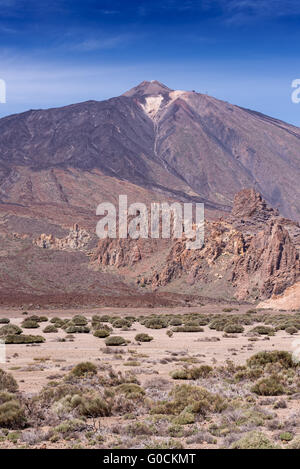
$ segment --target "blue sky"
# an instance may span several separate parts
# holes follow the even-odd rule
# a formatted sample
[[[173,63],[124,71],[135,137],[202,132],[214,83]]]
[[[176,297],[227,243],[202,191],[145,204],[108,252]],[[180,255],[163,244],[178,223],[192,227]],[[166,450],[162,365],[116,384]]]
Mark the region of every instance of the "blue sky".
[[[156,79],[175,89],[193,89],[239,105],[257,110],[300,126],[300,106],[291,102],[291,81],[300,77],[300,0],[292,0],[118,0],[103,1],[99,0],[54,0],[50,1],[24,0],[0,0],[0,79],[5,79],[7,86],[7,104],[0,104],[0,116],[31,109],[53,107],[91,99],[101,100],[118,95],[142,81]]]

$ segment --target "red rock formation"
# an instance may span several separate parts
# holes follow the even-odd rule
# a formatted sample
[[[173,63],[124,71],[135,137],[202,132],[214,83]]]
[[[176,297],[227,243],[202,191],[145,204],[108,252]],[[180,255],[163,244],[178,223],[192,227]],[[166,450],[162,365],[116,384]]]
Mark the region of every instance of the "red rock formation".
[[[239,299],[263,299],[282,292],[300,278],[300,266],[298,245],[295,241],[300,233],[300,227],[295,223],[280,217],[277,211],[269,207],[259,194],[252,189],[242,191],[236,195],[232,214],[227,221],[223,220],[205,223],[205,246],[199,250],[187,250],[185,239],[164,241],[152,240],[109,240],[99,241],[93,260],[101,264],[130,270],[133,265],[137,270],[139,263],[143,265],[144,271],[148,269],[143,278],[143,282],[155,289],[160,287],[169,288],[175,280],[177,285],[191,285],[202,290],[209,287],[225,295],[232,289],[232,294]],[[149,261],[158,250],[161,262],[149,268]],[[148,259],[148,266],[144,261]]]

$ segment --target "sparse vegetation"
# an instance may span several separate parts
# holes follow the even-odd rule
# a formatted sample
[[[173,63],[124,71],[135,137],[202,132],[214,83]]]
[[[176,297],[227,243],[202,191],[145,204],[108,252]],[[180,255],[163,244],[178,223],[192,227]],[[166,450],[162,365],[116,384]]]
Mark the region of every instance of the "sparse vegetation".
[[[300,422],[297,412],[291,411],[300,390],[299,365],[290,352],[273,349],[272,335],[253,333],[253,329],[263,327],[276,331],[286,331],[297,324],[298,312],[289,317],[279,314],[236,314],[232,310],[228,315],[186,313],[179,316],[153,314],[136,320],[133,316],[119,317],[111,314],[89,318],[80,314],[68,319],[52,318],[42,332],[54,334],[49,337],[50,343],[59,339],[56,335],[60,329],[66,332],[72,328],[93,330],[90,336],[80,338],[66,335],[64,339],[75,340],[74,346],[83,339],[99,345],[94,362],[64,363],[64,359],[54,361],[50,353],[40,353],[41,348],[26,349],[33,352],[33,359],[21,367],[11,362],[8,373],[0,369],[0,447],[7,445],[37,447],[47,439],[47,447],[78,447],[79,443],[83,447],[108,447],[178,448],[187,446],[244,449],[300,448],[298,433]],[[47,383],[41,391],[29,395],[18,390],[18,383],[11,373],[18,378],[20,369],[24,372],[47,373]],[[25,335],[19,327],[6,322],[0,330],[7,343],[31,345],[42,344],[45,339],[40,336]],[[229,344],[226,361],[207,353],[205,342],[216,340]],[[256,343],[266,345],[267,349],[253,354],[242,364],[235,362],[234,355],[240,351],[255,350]],[[233,347],[230,334],[241,334],[242,347]],[[156,342],[164,342],[161,356],[157,355]],[[123,329],[124,337],[111,334],[114,328]],[[147,322],[153,330],[151,335],[142,331]],[[25,320],[39,324],[34,314]],[[47,422],[48,430],[41,429],[41,422]],[[150,348],[141,345],[154,340]],[[171,341],[167,338],[166,333],[175,335]],[[189,336],[190,331],[205,332]],[[105,417],[105,432],[101,425]],[[102,340],[94,341],[92,334]],[[175,331],[181,332],[184,336],[178,336]]]

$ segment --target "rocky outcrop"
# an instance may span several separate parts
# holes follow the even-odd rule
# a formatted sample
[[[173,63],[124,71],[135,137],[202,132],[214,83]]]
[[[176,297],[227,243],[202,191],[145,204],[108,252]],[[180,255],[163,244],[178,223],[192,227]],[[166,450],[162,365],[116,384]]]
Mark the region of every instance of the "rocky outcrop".
[[[239,298],[246,298],[251,297],[255,299],[264,298],[268,298],[274,294],[276,295],[281,293],[289,286],[296,282],[300,275],[300,270],[299,253],[293,244],[287,230],[279,222],[273,221],[266,225],[265,229],[259,232],[253,236],[246,251],[244,256],[240,257],[234,265],[232,279],[237,291],[236,296]]]
[[[264,299],[281,293],[300,278],[300,270],[299,251],[297,241],[300,229],[298,224],[280,217],[278,211],[269,207],[259,194],[252,189],[247,189],[237,194],[231,216],[226,220],[222,219],[205,223],[205,243],[202,249],[196,250],[186,249],[186,239],[164,241],[164,246],[161,240],[100,240],[93,258],[98,264],[128,270],[135,268],[159,251],[160,262],[143,274],[143,283],[152,288],[170,288],[173,282],[180,286],[188,285],[201,290],[209,286],[215,290],[232,291],[235,297],[242,300],[251,300]]]
[[[282,295],[273,295],[269,300],[259,303],[258,307],[261,308],[266,309],[287,310],[291,311],[300,310],[300,282],[298,282],[286,289]]]
[[[257,229],[261,226],[266,223],[274,217],[279,217],[279,212],[268,205],[259,193],[258,193],[252,188],[249,189],[245,189],[237,193],[234,198],[234,202],[231,214],[231,219],[234,225],[243,230],[253,227]]]
[[[91,239],[90,235],[86,230],[82,229],[76,223],[70,230],[68,235],[64,238],[57,238],[52,235],[42,234],[36,239],[32,242],[43,249],[71,250],[80,250],[86,248],[89,243]]]

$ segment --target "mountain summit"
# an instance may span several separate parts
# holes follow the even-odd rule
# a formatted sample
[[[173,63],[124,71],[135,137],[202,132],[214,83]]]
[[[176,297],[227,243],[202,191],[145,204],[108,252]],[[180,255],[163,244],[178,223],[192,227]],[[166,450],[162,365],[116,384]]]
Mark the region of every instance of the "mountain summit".
[[[123,96],[132,97],[148,96],[153,95],[157,95],[162,94],[162,95],[170,93],[173,90],[167,87],[167,86],[156,80],[151,80],[153,81],[144,81],[135,87],[124,93]]]

